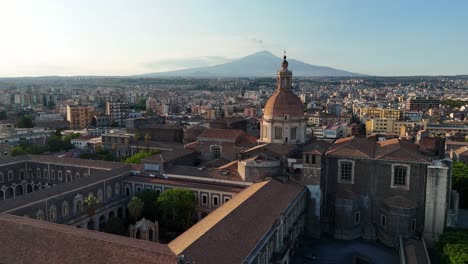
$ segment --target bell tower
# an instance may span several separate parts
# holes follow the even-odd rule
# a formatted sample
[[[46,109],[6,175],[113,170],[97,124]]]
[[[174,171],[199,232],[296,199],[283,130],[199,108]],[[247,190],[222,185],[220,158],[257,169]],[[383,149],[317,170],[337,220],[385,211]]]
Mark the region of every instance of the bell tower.
[[[287,56],[286,55],[286,51],[284,51],[283,62],[282,62],[280,70],[278,70],[277,75],[277,90],[291,90],[292,86],[292,72],[288,70],[288,61],[286,60]]]
[[[303,105],[299,98],[292,92],[292,73],[288,68],[288,62],[286,59],[286,54],[284,54],[280,69],[277,71],[276,82],[276,91],[268,100],[264,108],[264,113],[261,122],[261,135],[258,141],[260,143],[303,144],[306,140],[306,121],[304,115],[304,110]]]

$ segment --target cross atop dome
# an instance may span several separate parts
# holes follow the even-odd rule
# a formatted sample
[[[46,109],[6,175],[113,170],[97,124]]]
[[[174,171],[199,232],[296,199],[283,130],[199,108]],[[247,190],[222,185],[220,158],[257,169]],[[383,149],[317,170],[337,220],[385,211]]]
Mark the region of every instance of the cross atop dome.
[[[282,67],[281,71],[288,71],[288,63],[286,59],[287,58],[286,54],[286,50],[284,50],[284,54],[283,58]]]

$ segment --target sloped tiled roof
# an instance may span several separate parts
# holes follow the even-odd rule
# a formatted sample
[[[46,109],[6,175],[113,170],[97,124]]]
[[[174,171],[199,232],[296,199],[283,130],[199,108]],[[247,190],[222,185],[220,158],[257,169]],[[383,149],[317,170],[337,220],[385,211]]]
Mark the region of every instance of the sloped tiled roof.
[[[385,204],[391,207],[404,208],[408,209],[411,208],[415,208],[416,206],[416,204],[412,201],[404,197],[400,196],[395,196],[385,199],[384,202]]]
[[[336,140],[330,147],[326,154],[330,154],[335,156],[354,157],[369,158],[373,158],[375,142],[370,141],[365,139],[354,137],[348,137],[342,138]]]
[[[401,141],[395,138],[377,142],[360,138],[352,137],[347,137],[345,138],[337,139],[329,148],[326,152],[328,155],[344,157],[369,158],[373,158],[381,160],[387,160],[411,162],[430,162],[429,158],[421,154],[416,145],[412,143],[404,141]]]
[[[221,129],[205,129],[198,137],[198,139],[220,139],[237,140],[240,136],[244,134],[245,132],[241,130]]]
[[[416,145],[408,142],[400,141],[397,139],[384,140],[386,141],[377,142],[376,145],[375,158],[378,159],[391,160],[411,162],[429,162],[429,159],[418,152]]]
[[[242,263],[263,237],[274,224],[278,218],[295,198],[300,194],[304,187],[294,182],[283,183],[275,180],[271,180],[253,184],[216,210],[214,211],[181,235],[169,243],[169,247],[175,254],[184,254],[187,258],[192,260],[196,263],[212,264],[217,263],[227,264]]]
[[[0,234],[2,234],[0,241],[0,262],[12,264],[17,263],[45,263],[49,264],[74,263],[98,264],[111,263],[127,263],[131,264],[152,263],[158,264],[177,263],[177,257],[166,245],[99,232],[22,217],[5,214],[0,214]]]

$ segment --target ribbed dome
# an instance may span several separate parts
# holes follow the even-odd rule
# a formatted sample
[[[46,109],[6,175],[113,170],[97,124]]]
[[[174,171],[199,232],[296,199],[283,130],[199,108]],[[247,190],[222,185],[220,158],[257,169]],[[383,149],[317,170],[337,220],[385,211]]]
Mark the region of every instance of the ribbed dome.
[[[264,117],[283,117],[288,114],[291,117],[302,117],[304,114],[304,110],[303,105],[299,98],[290,90],[279,89],[270,97],[266,104],[264,108]]]

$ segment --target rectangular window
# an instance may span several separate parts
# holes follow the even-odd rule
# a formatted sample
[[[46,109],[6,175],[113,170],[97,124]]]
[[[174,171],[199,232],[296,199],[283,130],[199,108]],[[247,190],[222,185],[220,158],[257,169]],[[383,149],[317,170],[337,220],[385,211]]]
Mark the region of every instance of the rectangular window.
[[[282,140],[282,128],[280,127],[275,127],[275,139],[278,140]]]
[[[312,164],[317,164],[317,160],[315,155],[312,155]]]
[[[217,159],[221,158],[221,150],[220,146],[212,146],[211,150],[213,155],[214,160],[215,159]]]
[[[340,179],[343,181],[352,181],[352,170],[353,164],[350,162],[343,162],[341,163],[340,172]]]
[[[395,166],[394,169],[393,185],[396,186],[406,186],[406,185],[407,167],[397,166]]]
[[[305,156],[306,158],[306,163],[305,161],[306,164],[310,163],[310,155],[306,154]]]
[[[202,205],[206,205],[207,203],[207,195],[206,194],[202,194]]]
[[[381,226],[386,227],[386,216],[385,215],[381,215]]]
[[[291,140],[296,140],[297,138],[297,127],[292,127],[290,131],[290,136]]]
[[[356,212],[355,215],[355,222],[356,226],[358,224],[360,224],[360,212]]]
[[[216,196],[214,196],[213,199],[213,206],[216,206],[216,208],[219,204],[219,198]]]

